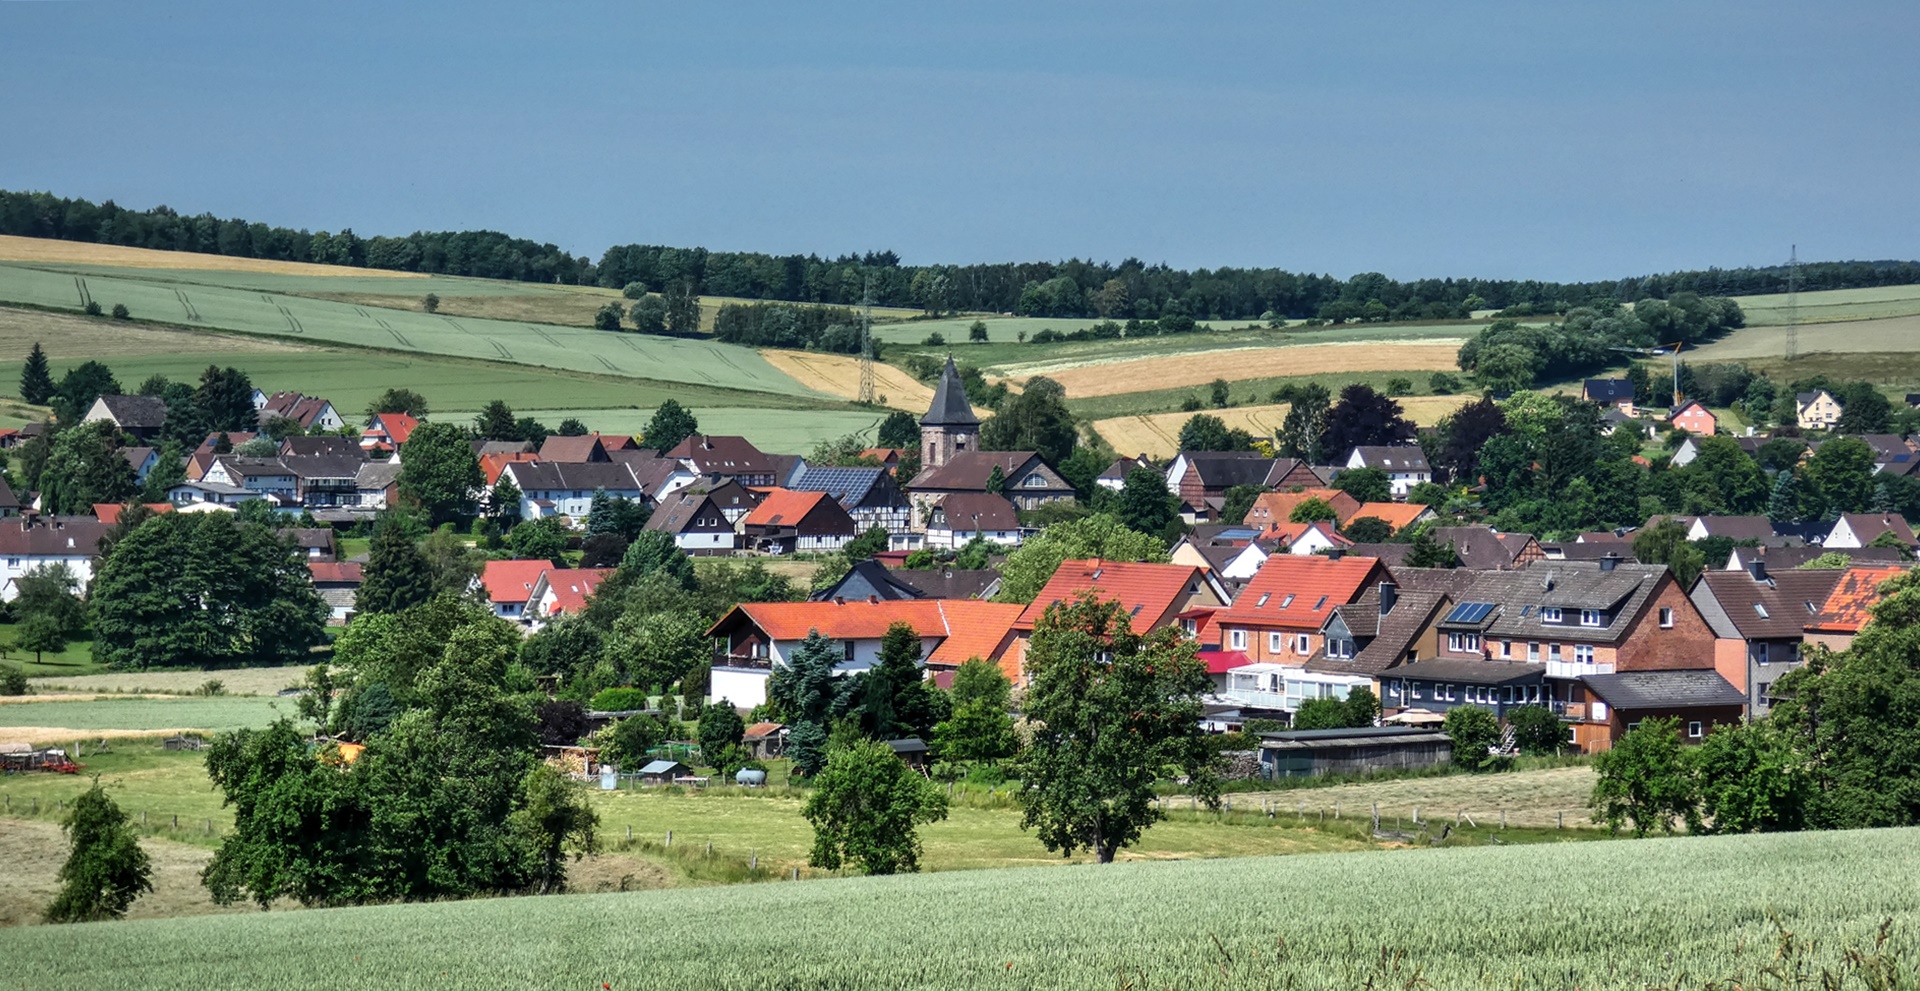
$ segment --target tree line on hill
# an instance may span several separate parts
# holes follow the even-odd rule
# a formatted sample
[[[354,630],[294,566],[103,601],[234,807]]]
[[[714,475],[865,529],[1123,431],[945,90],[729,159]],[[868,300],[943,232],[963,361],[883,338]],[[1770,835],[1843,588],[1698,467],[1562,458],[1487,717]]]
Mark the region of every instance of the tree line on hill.
[[[1352,321],[1459,319],[1478,309],[1506,310],[1518,315],[1559,313],[1612,300],[1665,299],[1684,292],[1703,297],[1785,292],[1789,273],[1784,266],[1699,270],[1586,282],[1462,278],[1398,281],[1376,272],[1345,279],[1266,268],[1178,269],[1133,258],[1117,263],[1079,261],[904,266],[891,250],[825,257],[634,244],[609,247],[596,263],[546,244],[489,231],[418,232],[402,237],[361,238],[350,230],[312,232],[205,214],[185,217],[164,206],[142,211],[45,193],[0,191],[0,234],[430,273],[620,288],[636,283],[660,292],[677,285],[687,294],[856,306],[869,297],[878,306],[919,308],[929,313],[988,311],[1047,317],[1156,320],[1174,315],[1200,319],[1304,319]],[[1803,291],[1920,283],[1920,261],[1853,261],[1802,265],[1799,284]]]

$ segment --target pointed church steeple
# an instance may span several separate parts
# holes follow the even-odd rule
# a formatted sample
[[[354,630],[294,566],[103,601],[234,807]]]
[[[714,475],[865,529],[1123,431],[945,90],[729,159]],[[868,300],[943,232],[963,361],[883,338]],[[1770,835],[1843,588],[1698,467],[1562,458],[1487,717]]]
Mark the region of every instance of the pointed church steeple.
[[[979,422],[966,395],[964,383],[950,354],[927,413],[921,420],[922,447],[921,454],[923,469],[943,466],[957,453],[978,449]]]

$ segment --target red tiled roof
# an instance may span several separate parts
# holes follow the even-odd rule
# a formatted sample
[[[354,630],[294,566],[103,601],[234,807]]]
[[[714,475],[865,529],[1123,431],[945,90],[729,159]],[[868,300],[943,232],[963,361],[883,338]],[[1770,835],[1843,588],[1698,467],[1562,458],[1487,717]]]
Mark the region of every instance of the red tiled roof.
[[[1297,542],[1310,532],[1317,530],[1329,539],[1332,545],[1339,547],[1351,546],[1353,542],[1336,531],[1332,523],[1321,521],[1306,523],[1284,523],[1275,525],[1266,532],[1265,537],[1276,540],[1284,547]]]
[[[1819,612],[1805,628],[1808,633],[1857,633],[1871,618],[1871,609],[1880,600],[1879,585],[1909,569],[1904,564],[1849,568],[1824,603]]]
[[[1001,650],[1022,610],[1018,604],[986,602],[979,599],[935,600],[947,625],[948,635],[925,660],[927,664],[956,667],[973,658],[1001,661],[1003,665],[1012,664],[1015,670],[1008,672],[1009,679],[1018,678],[1017,659],[1012,652]]]
[[[545,560],[492,560],[485,563],[481,578],[482,583],[488,594],[489,601],[496,603],[524,603],[529,600],[532,589],[542,574],[552,569],[552,562]]]
[[[127,507],[123,504],[94,504],[92,508],[95,516],[100,522],[111,525],[118,523],[120,515]],[[156,514],[171,513],[175,507],[170,503],[144,503],[144,507]]]
[[[829,497],[828,493],[817,491],[797,491],[777,488],[768,491],[764,499],[741,521],[744,526],[792,526],[797,524]]]
[[[1350,516],[1347,522],[1362,517],[1373,517],[1388,523],[1397,531],[1409,526],[1430,507],[1421,504],[1386,502],[1365,502]]]
[[[611,568],[596,568],[592,569],[553,569],[545,571],[540,580],[553,592],[553,604],[548,611],[547,615],[574,614],[584,609],[588,600],[603,580],[615,571]]]
[[[776,733],[784,728],[784,724],[777,722],[764,721],[755,723],[747,727],[743,735],[745,739],[763,739]]]
[[[383,429],[387,438],[395,445],[403,445],[420,421],[414,417],[403,413],[382,413],[373,418],[378,426],[369,426],[363,436],[378,436]]]
[[[1336,560],[1325,557],[1280,554],[1271,556],[1236,597],[1232,606],[1217,619],[1217,623],[1316,631],[1336,606],[1354,602],[1380,568],[1378,559],[1367,557],[1349,557]]]
[[[1193,638],[1203,649],[1216,648],[1220,645],[1219,633],[1215,623],[1218,614],[1224,610],[1220,607],[1207,606],[1189,609],[1178,614],[1175,618],[1183,622],[1191,620],[1194,624]]]
[[[363,564],[347,562],[323,562],[313,561],[308,563],[311,579],[315,583],[349,583],[358,584],[364,580]]]
[[[1205,665],[1208,674],[1224,674],[1234,668],[1252,663],[1250,659],[1244,652],[1223,650],[1202,650],[1197,653],[1198,659]]]
[[[1189,565],[1119,562],[1092,559],[1064,561],[1034,600],[1021,614],[1015,625],[1017,629],[1031,630],[1049,605],[1071,600],[1090,590],[1101,600],[1118,600],[1131,616],[1131,626],[1135,633],[1144,634],[1179,601],[1187,596],[1194,583],[1202,580],[1199,567]]]

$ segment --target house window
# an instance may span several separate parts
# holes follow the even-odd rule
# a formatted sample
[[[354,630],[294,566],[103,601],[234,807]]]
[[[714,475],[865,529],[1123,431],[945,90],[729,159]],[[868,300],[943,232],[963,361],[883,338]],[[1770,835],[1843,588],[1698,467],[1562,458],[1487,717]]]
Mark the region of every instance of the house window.
[[[1594,649],[1591,645],[1580,644],[1574,646],[1574,659],[1576,663],[1587,665],[1594,664]]]
[[[1601,613],[1596,610],[1586,610],[1584,609],[1580,611],[1580,625],[1590,627],[1598,627],[1602,625]]]
[[[1502,686],[1500,701],[1507,704],[1511,704],[1514,700],[1514,690],[1512,686]]]
[[[1449,633],[1448,638],[1449,650],[1453,652],[1477,652],[1479,648],[1479,635],[1471,633]]]
[[[1529,661],[1536,662],[1540,660],[1540,644],[1537,642],[1529,642],[1527,646],[1527,658]]]
[[[1770,656],[1769,644],[1764,642],[1750,644],[1750,651],[1754,662],[1760,665],[1769,664]]]
[[[1299,634],[1296,638],[1296,643],[1295,648],[1297,654],[1304,656],[1310,654],[1310,637],[1306,634]]]
[[[1410,698],[1417,701],[1424,698],[1422,683],[1416,681],[1411,683],[1410,692]]]
[[[1562,652],[1561,645],[1557,643],[1549,643],[1548,648],[1548,660],[1551,662],[1557,662],[1562,660]]]
[[[1328,658],[1343,659],[1351,659],[1355,652],[1355,640],[1341,638],[1328,638],[1326,650]]]
[[[1502,641],[1502,658],[1511,658],[1513,655],[1513,645],[1511,641]]]
[[[1542,607],[1540,613],[1543,623],[1558,623],[1562,621],[1562,613],[1560,608],[1556,607]]]
[[[1183,621],[1183,626],[1185,634],[1190,637],[1197,636],[1197,620],[1188,619]]]
[[[1457,685],[1450,683],[1446,685],[1446,701],[1457,701]]]
[[[1700,739],[1703,735],[1703,724],[1699,721],[1691,721],[1688,725],[1688,737],[1694,739]]]
[[[849,662],[853,661],[855,656],[855,644],[851,641],[847,641],[843,643],[844,655],[845,660]]]
[[[1401,683],[1397,681],[1391,681],[1386,683],[1386,690],[1389,697],[1398,698],[1401,694]]]
[[[1278,653],[1283,649],[1282,643],[1283,639],[1283,634],[1276,632],[1269,632],[1268,648],[1269,652]]]
[[[1024,482],[1025,487],[1034,488],[1044,487],[1045,481],[1041,476],[1035,475],[1028,475]]]
[[[1246,646],[1246,630],[1236,629],[1231,631],[1229,635],[1231,649],[1244,650]]]
[[[1527,698],[1525,699],[1530,703],[1539,703],[1541,700],[1541,687],[1536,685],[1534,686],[1527,686],[1526,691]]]
[[[1663,629],[1670,629],[1674,627],[1674,609],[1670,607],[1660,607],[1658,615],[1659,627]]]

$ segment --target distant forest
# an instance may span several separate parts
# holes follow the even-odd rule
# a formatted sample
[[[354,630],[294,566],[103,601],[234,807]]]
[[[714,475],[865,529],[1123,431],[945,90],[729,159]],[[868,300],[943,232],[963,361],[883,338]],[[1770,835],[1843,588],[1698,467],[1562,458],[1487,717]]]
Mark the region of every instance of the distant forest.
[[[1472,310],[1525,308],[1545,314],[1608,300],[1625,302],[1689,292],[1708,297],[1787,291],[1785,267],[1712,269],[1579,283],[1474,279],[1429,279],[1401,282],[1373,272],[1342,279],[1270,268],[1175,269],[1131,259],[1118,263],[1082,261],[910,266],[889,251],[826,258],[632,244],[608,248],[597,264],[555,246],[491,231],[418,232],[402,237],[361,237],[350,230],[311,232],[204,214],[186,217],[166,207],[139,210],[40,193],[0,191],[0,234],[508,280],[661,290],[670,285],[702,295],[854,306],[861,303],[871,276],[874,305],[938,311],[985,311],[1049,317],[1153,320],[1174,315],[1203,320],[1303,319],[1356,320],[1455,319]],[[1817,262],[1801,266],[1804,291],[1920,283],[1920,261]]]

